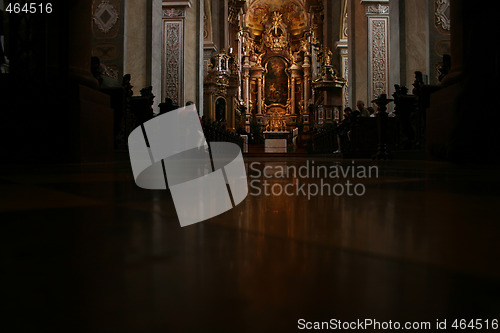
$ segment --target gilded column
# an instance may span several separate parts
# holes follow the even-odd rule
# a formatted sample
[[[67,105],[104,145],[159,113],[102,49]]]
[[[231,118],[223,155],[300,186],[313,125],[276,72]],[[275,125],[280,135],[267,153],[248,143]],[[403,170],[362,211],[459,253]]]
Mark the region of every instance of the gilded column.
[[[301,68],[294,59],[294,60],[289,70],[290,72],[290,109],[287,111],[290,111],[291,118],[292,122],[295,122],[296,112],[296,81],[300,76],[300,72]]]
[[[262,75],[263,74],[259,73],[259,77],[257,78],[258,82],[258,89],[257,94],[258,92],[257,101],[257,113],[258,115],[262,115],[262,103],[263,99],[262,92],[263,87],[262,86]]]
[[[305,56],[303,65],[302,66],[304,73],[304,84],[303,95],[304,93],[303,100],[304,105],[303,112],[303,116],[302,114],[304,124],[309,124],[309,105],[312,104],[311,97],[311,67],[310,63],[309,58],[308,56]]]

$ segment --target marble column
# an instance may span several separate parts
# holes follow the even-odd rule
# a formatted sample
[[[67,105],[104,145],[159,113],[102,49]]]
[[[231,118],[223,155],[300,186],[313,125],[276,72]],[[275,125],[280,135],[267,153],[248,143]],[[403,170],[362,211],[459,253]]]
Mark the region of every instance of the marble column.
[[[249,109],[249,74],[244,72],[242,77],[243,81],[243,96],[244,104],[247,110]]]
[[[347,38],[343,38],[336,44],[336,48],[338,49],[340,56],[341,75],[344,79],[349,80],[349,62],[348,47],[348,43]],[[342,108],[340,114],[340,118],[341,117],[344,109],[349,106],[349,95],[348,86],[349,82],[347,80],[346,85],[343,86],[342,91]]]
[[[245,66],[244,65],[243,72],[243,97],[244,105],[246,109],[245,118],[245,128],[247,128],[247,124],[249,127],[250,121],[250,116],[251,112],[250,107],[250,79],[249,68],[245,68]]]
[[[88,22],[92,22],[92,0],[75,0],[68,3],[69,14],[67,15],[73,19],[68,20],[68,35],[72,37],[68,39],[68,62],[69,76],[73,81],[92,88],[97,88],[98,84],[97,81],[90,72],[91,64],[90,66],[92,44],[91,39],[92,34],[91,31],[92,25]]]
[[[242,76],[243,82],[243,99],[248,113],[250,110],[250,71],[251,67],[249,63],[248,56],[243,56]]]
[[[463,1],[456,0],[452,3],[450,8],[451,20],[450,28],[451,34],[451,68],[449,74],[445,77],[441,83],[444,86],[449,86],[461,80],[465,50],[464,49],[464,17],[465,15]]]
[[[163,25],[162,78],[162,101],[166,98],[170,98],[179,105],[185,104],[184,97],[184,45],[185,33],[184,35],[186,16],[186,9],[191,6],[191,2],[188,0],[183,1],[169,2],[163,2]]]
[[[302,66],[304,74],[304,78],[303,82],[304,86],[303,92],[304,96],[303,97],[304,109],[302,117],[303,119],[304,124],[309,124],[309,104],[312,104],[312,101],[310,101],[311,97],[311,65],[308,56],[305,56],[303,65]]]
[[[257,113],[258,115],[262,115],[262,108],[263,92],[262,77],[262,73],[259,73],[259,75],[257,79],[258,83],[257,92],[258,92],[257,101]]]
[[[366,5],[366,11],[368,27],[367,26],[368,36],[368,100],[370,101],[376,98],[381,94],[385,94],[389,95],[389,10],[389,0],[362,0],[362,3]]]

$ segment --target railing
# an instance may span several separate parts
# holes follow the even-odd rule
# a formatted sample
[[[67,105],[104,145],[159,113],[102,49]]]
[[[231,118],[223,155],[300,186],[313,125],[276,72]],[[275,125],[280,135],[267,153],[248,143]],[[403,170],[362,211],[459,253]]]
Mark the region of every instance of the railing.
[[[308,146],[308,152],[313,153],[331,153],[338,149],[337,140],[337,136],[338,132],[336,124],[328,124],[318,130],[318,132],[311,137],[310,142]]]
[[[330,124],[318,130],[311,138],[308,145],[308,152],[318,154],[330,154],[340,149],[343,154],[368,158],[372,157],[376,154],[379,141],[380,130],[378,125],[379,117],[356,117],[347,129],[342,134],[337,124]],[[387,125],[383,127],[384,137],[387,138],[387,144],[391,150],[398,148],[399,135],[398,134],[398,119],[395,117],[390,117],[386,119]],[[341,143],[341,150],[338,146],[339,139]]]
[[[243,150],[244,146],[244,142],[243,138],[239,135],[228,130],[220,124],[214,121],[208,120],[203,120],[202,125],[205,137],[208,142],[229,142],[237,144]]]

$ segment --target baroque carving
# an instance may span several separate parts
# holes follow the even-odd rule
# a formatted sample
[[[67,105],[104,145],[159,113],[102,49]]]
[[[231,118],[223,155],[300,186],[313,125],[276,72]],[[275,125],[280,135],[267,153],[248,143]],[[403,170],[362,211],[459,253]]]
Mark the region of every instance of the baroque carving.
[[[273,13],[271,28],[270,26],[264,37],[264,43],[267,47],[273,51],[278,51],[283,49],[288,46],[288,37],[286,31],[286,27],[283,22],[283,14],[276,12]]]
[[[164,84],[165,97],[171,98],[175,103],[180,104],[180,89],[181,75],[182,41],[182,27],[181,22],[165,22],[165,27],[164,36],[165,40],[164,59],[165,71]]]
[[[184,18],[185,16],[185,10],[182,8],[165,8],[167,9],[163,9],[163,17],[166,18]]]
[[[230,1],[228,5],[228,19],[229,23],[236,25],[238,24],[238,17],[242,8],[243,8],[246,2],[245,0],[230,0]]]
[[[348,13],[346,9],[344,15],[343,13],[342,26],[342,38],[348,38]]]
[[[344,78],[348,78],[349,76],[349,59],[347,56],[343,56],[342,58],[343,72],[343,76]],[[349,92],[347,88],[348,88],[348,83],[346,80],[346,83],[344,87],[343,88],[343,94],[344,106],[350,105],[349,104]]]
[[[93,20],[97,27],[104,33],[108,32],[114,27],[118,20],[119,14],[116,8],[111,4],[107,1],[102,1],[97,7],[95,11],[93,16]]]
[[[116,44],[114,43],[100,43],[95,45],[94,45],[92,50],[92,54],[96,56],[102,61],[108,61],[113,60],[117,58],[119,54],[119,50]]]
[[[389,6],[387,5],[377,4],[379,5],[367,5],[366,8],[366,14],[389,14]]]
[[[435,18],[436,18],[435,22],[437,27],[447,32],[449,32],[451,28],[450,9],[450,0],[435,0]]]
[[[247,15],[246,24],[251,30],[262,32],[265,28],[266,22],[272,19],[273,12],[278,12],[283,14],[283,22],[288,25],[288,30],[293,33],[296,32],[301,31],[306,28],[307,22],[307,17],[305,7],[303,2],[299,0],[290,0],[286,1],[276,0],[255,0],[250,5],[246,15]]]
[[[387,41],[388,37],[387,32],[387,19],[383,18],[378,19],[371,19],[370,22],[370,67],[371,93],[371,97],[378,96],[387,92],[387,77],[388,63],[387,65],[388,57],[388,48]]]
[[[204,25],[203,34],[204,40],[209,40],[209,31],[208,33],[209,27],[208,22],[208,18],[205,14],[203,18]]]
[[[340,88],[344,87],[346,80],[342,78],[337,75],[337,71],[333,67],[332,62],[332,58],[333,54],[328,47],[323,47],[318,55],[318,59],[321,64],[319,72],[317,78],[313,82],[313,86],[315,89],[319,89]]]

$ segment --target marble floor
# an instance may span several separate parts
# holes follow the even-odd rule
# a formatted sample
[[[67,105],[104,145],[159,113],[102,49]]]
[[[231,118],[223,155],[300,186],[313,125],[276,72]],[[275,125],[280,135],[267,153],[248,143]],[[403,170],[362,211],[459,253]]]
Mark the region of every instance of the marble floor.
[[[113,162],[88,164],[2,166],[0,178],[0,220],[1,276],[0,299],[3,306],[1,325],[3,332],[292,332],[298,330],[298,321],[362,320],[435,322],[446,319],[449,328],[454,319],[500,320],[500,177],[498,165],[458,165],[442,162],[420,161],[401,161],[341,160],[330,157],[247,157],[248,178],[255,181],[246,200],[235,208],[208,221],[180,228],[169,191],[142,190],[135,185],[126,156]],[[278,177],[276,173],[284,167],[300,167],[309,163],[328,167],[376,167],[377,173],[367,178],[357,174],[344,177]],[[358,195],[310,194],[309,198],[301,192],[278,195],[259,193],[258,188],[266,180],[275,194],[291,183],[290,192],[301,184],[309,185],[347,183],[358,185]]]

